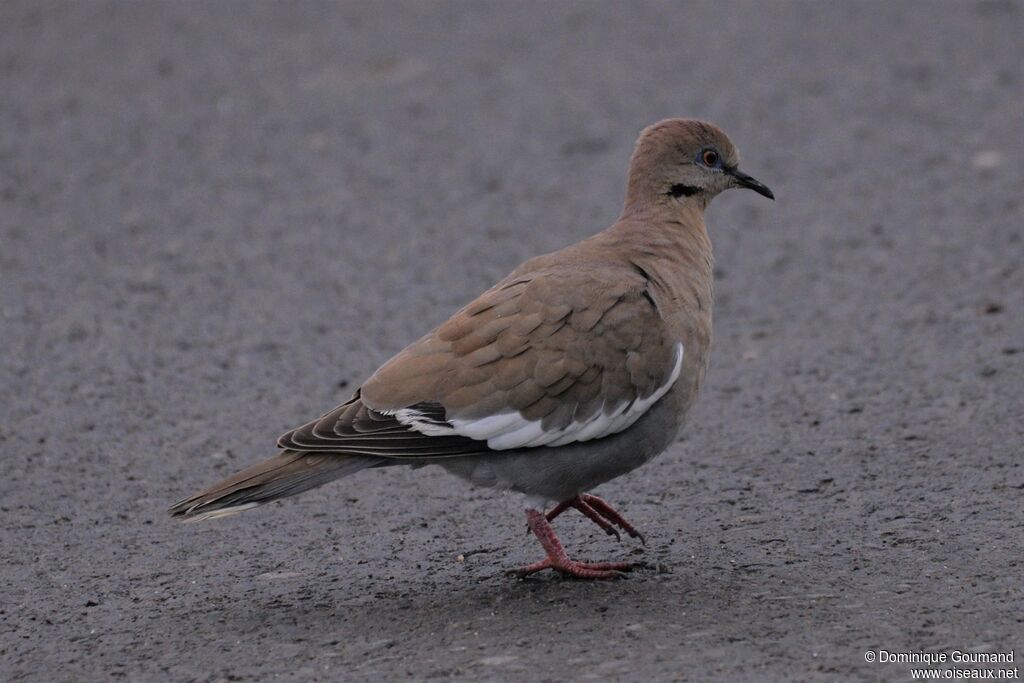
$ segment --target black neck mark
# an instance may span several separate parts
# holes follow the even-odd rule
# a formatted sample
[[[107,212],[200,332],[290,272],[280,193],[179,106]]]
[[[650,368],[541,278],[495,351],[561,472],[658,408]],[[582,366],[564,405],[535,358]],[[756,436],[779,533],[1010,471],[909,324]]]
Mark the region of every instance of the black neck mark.
[[[643,277],[646,282],[645,286],[641,293],[641,295],[645,298],[655,311],[658,311],[658,307],[656,302],[648,289],[652,283],[652,279],[647,271],[641,266],[633,262],[630,263],[636,271]]]
[[[671,186],[666,194],[671,197],[676,198],[683,196],[689,197],[699,192],[700,188],[681,184],[675,184]]]

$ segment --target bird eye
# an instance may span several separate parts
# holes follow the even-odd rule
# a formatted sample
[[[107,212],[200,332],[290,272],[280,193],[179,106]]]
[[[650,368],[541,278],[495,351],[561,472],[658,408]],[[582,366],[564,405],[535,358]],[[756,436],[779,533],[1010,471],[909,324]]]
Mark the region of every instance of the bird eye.
[[[719,154],[713,149],[703,150],[701,156],[701,160],[704,165],[713,168],[719,164],[720,160]]]

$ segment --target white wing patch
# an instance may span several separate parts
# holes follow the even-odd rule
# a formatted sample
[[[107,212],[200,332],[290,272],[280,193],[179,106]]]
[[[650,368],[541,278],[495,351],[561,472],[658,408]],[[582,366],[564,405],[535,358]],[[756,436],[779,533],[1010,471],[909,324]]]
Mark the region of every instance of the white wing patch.
[[[457,433],[449,424],[436,421],[415,408],[405,408],[392,411],[386,410],[379,411],[386,415],[394,415],[397,421],[427,436],[449,436]]]
[[[492,450],[504,450],[540,446],[559,446],[601,438],[623,431],[634,423],[668,392],[677,380],[681,371],[684,352],[682,343],[676,343],[673,368],[665,383],[647,397],[610,406],[606,404],[589,419],[571,422],[562,429],[544,431],[541,420],[526,420],[517,412],[507,412],[476,419],[451,419],[446,423],[439,422],[412,408],[399,409],[393,413],[398,421],[423,434],[431,436],[459,435],[481,441],[485,440]]]

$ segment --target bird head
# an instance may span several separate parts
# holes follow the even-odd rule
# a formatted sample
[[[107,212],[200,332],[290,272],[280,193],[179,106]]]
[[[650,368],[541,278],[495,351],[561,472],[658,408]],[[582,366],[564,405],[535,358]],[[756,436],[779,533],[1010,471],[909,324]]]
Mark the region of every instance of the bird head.
[[[657,205],[706,207],[712,198],[727,189],[736,188],[750,189],[770,199],[775,199],[772,191],[765,185],[739,170],[739,155],[733,143],[721,129],[710,123],[693,119],[666,119],[648,127],[640,135],[631,161],[626,204],[627,208]]]

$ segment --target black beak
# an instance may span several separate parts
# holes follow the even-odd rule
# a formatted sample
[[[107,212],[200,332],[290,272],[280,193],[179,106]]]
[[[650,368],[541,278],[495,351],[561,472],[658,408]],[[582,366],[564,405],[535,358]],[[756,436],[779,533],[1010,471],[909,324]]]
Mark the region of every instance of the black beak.
[[[773,192],[766,186],[752,177],[737,170],[725,171],[733,177],[738,186],[752,190],[763,196],[773,200],[775,199]]]

